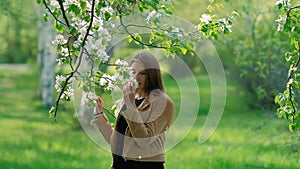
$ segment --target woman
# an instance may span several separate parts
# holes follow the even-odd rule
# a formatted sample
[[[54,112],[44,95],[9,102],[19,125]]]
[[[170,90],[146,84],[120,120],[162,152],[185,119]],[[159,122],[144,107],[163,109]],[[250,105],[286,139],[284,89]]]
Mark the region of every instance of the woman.
[[[95,117],[94,122],[105,139],[111,146],[113,157],[112,169],[164,169],[165,155],[164,151],[165,135],[166,130],[170,127],[174,114],[174,104],[164,91],[161,73],[157,59],[151,54],[146,52],[142,52],[135,56],[132,61],[131,66],[134,72],[134,76],[138,84],[136,90],[132,83],[128,84],[123,90],[124,104],[116,120],[115,128],[112,128],[106,117],[102,112],[103,108],[103,103],[100,97],[97,100],[97,106],[94,113]]]

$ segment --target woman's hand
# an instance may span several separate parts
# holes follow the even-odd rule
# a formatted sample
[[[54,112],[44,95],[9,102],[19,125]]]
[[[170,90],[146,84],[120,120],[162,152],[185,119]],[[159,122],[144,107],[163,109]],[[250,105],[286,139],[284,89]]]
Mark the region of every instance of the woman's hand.
[[[96,110],[94,112],[94,119],[92,120],[92,124],[96,124],[97,126],[101,125],[100,122],[101,124],[101,119],[99,118],[103,118],[106,122],[108,122],[108,118],[104,115],[106,114],[103,114],[103,102],[101,98],[99,97],[97,97],[96,101],[97,105],[96,106]]]
[[[103,112],[103,102],[101,98],[99,97],[97,97],[96,102],[97,103],[96,107],[97,111],[95,112],[101,113],[99,112]],[[94,115],[95,115],[95,114],[94,113]]]
[[[135,103],[135,89],[133,84],[131,83],[130,83],[124,87],[123,92],[124,101],[127,108],[136,108]]]

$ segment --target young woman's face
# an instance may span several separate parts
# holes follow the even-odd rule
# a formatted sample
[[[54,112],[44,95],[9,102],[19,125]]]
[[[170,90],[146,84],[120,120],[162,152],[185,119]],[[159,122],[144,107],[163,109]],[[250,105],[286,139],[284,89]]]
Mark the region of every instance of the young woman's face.
[[[134,61],[131,65],[132,68],[134,73],[134,77],[138,83],[138,87],[137,89],[141,91],[144,91],[146,76],[146,72],[145,72],[143,64],[137,61]]]

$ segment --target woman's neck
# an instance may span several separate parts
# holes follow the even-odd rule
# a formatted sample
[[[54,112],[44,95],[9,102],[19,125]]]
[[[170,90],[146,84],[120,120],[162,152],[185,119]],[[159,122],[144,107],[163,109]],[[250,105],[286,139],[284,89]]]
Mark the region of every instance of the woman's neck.
[[[136,99],[142,99],[146,97],[147,97],[147,96],[146,92],[144,92],[138,91],[136,95]]]

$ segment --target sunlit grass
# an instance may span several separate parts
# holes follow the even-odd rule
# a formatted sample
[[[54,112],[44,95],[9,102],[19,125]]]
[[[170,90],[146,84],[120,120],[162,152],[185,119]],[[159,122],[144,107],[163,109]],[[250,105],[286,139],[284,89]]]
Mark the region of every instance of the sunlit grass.
[[[258,169],[262,168],[279,169],[294,169],[298,168],[300,162],[299,145],[299,132],[290,133],[287,128],[287,122],[278,118],[274,115],[269,114],[265,114],[260,111],[248,109],[247,104],[249,100],[247,92],[241,90],[235,82],[228,80],[227,94],[227,100],[224,114],[218,127],[210,139],[203,144],[199,144],[199,136],[209,108],[210,102],[208,77],[201,75],[197,80],[203,103],[198,113],[198,117],[192,129],[187,135],[184,140],[167,152],[167,156],[166,169],[196,169],[200,168],[213,169]],[[80,129],[74,129],[74,119],[73,112],[66,109],[62,109],[58,118],[58,124],[48,119],[48,109],[43,107],[41,102],[38,98],[37,83],[38,75],[31,70],[17,70],[0,70],[0,91],[1,95],[0,102],[0,147],[1,153],[0,164],[0,168],[7,169],[14,168],[23,169],[50,168],[91,169],[98,168],[102,169],[109,168],[111,163],[111,157],[110,153],[103,150],[90,140],[88,136]],[[178,98],[177,83],[171,79],[165,78],[165,83],[168,94],[174,99],[174,102],[180,102],[180,98]]]

